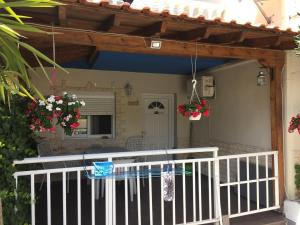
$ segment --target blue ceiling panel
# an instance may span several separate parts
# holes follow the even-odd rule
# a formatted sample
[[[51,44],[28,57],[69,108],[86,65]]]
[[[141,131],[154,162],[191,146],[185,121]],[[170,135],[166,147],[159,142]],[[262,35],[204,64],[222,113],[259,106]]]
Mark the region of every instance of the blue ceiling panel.
[[[73,62],[63,65],[64,67],[71,68],[91,69],[96,70],[124,71],[129,72],[158,73],[163,74],[178,74],[187,75],[191,74],[191,61],[190,57],[164,56],[158,55],[136,54],[130,53],[108,52],[99,52],[93,63],[89,64],[88,62],[84,60]],[[208,69],[214,67],[221,65],[230,61],[230,59],[204,58],[198,58],[197,63],[197,71],[203,71]]]

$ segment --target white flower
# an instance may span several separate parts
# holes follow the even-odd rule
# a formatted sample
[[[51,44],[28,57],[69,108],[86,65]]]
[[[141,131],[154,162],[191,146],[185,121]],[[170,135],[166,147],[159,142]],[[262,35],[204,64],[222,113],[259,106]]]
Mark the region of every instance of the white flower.
[[[69,102],[68,104],[69,106],[77,104],[74,102]]]
[[[61,111],[61,108],[57,107],[56,108],[57,111]]]
[[[67,92],[63,92],[63,95],[67,95],[68,93]]]
[[[44,106],[45,104],[46,103],[42,100],[39,100],[39,104],[40,106]]]
[[[63,100],[59,100],[55,103],[59,104],[63,104]]]
[[[72,118],[72,115],[70,114],[67,116],[70,118]]]
[[[52,95],[46,100],[50,103],[56,102],[55,101],[55,97],[56,96]]]
[[[46,107],[46,108],[48,111],[52,111],[53,105],[52,104],[48,104]]]
[[[74,93],[72,96],[73,99],[76,99],[77,97]]]
[[[80,101],[80,104],[83,106],[85,106],[85,102],[84,101]]]
[[[66,126],[65,122],[61,122],[62,127],[63,126]]]

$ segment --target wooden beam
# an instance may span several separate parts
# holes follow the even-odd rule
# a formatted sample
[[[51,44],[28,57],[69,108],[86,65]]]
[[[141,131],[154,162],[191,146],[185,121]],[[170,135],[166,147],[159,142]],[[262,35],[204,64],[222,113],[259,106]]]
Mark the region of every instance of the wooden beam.
[[[56,42],[91,46],[95,46],[99,50],[126,52],[132,52],[148,54],[164,55],[183,56],[189,57],[195,54],[195,43],[169,40],[162,40],[162,45],[161,49],[152,49],[145,46],[145,38],[141,37],[125,35],[119,35],[90,31],[71,29],[66,29],[58,27],[54,27]],[[209,57],[234,58],[243,59],[263,59],[271,66],[276,64],[276,58],[278,54],[281,54],[281,51],[255,48],[223,46],[210,44],[198,44],[198,56]],[[51,35],[47,35],[40,33],[36,33],[20,32],[30,39],[39,40],[51,40]],[[51,32],[52,28],[48,26],[43,26],[43,30]]]
[[[90,47],[84,46],[79,46],[67,45],[65,46],[61,46],[56,48],[56,62],[61,64],[71,62],[75,60],[84,59],[89,55],[91,51]],[[21,48],[21,52],[24,58],[28,61],[31,66],[39,66],[39,65],[33,55],[29,52]],[[52,58],[53,57],[52,52],[52,47],[48,47],[46,48],[39,48],[40,51],[44,54],[50,58]],[[40,61],[42,61],[44,65],[50,65],[42,60]]]
[[[129,34],[133,35],[149,37],[152,36],[161,36],[161,34],[165,33],[167,29],[167,22],[165,21],[158,21],[160,22],[156,22],[148,26],[140,28],[135,31]]]
[[[66,6],[60,6],[57,8],[58,12],[58,22],[60,26],[65,26],[63,27],[67,26],[67,13]]]
[[[270,95],[271,109],[271,133],[272,149],[278,151],[278,164],[279,194],[279,203],[282,207],[285,199],[285,190],[284,165],[283,132],[282,109],[283,104],[282,103],[282,73],[284,65],[285,57],[283,52],[281,55],[278,55],[276,60],[277,64],[272,68],[271,81]]]
[[[236,32],[232,32],[220,34],[214,35],[212,35],[208,38],[204,40],[201,40],[204,42],[220,44],[226,44],[239,43],[243,41],[244,41],[245,35],[246,34],[242,31],[238,31]]]
[[[110,32],[114,27],[116,27],[120,26],[121,22],[119,17],[116,15],[112,15],[110,16],[103,22],[102,23],[99,30],[102,31]]]

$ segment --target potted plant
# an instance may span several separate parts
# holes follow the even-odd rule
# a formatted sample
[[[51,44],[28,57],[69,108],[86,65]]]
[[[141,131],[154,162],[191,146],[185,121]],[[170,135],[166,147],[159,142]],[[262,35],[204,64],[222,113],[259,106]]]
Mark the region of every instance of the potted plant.
[[[80,118],[80,108],[85,105],[85,102],[78,100],[76,95],[70,95],[66,92],[61,96],[56,96],[52,95],[44,100],[40,100],[31,102],[28,106],[26,114],[30,121],[30,129],[36,132],[46,132],[44,131],[55,132],[56,130],[56,125],[60,125],[63,129],[65,134],[71,136],[74,130],[80,125],[78,121]],[[56,124],[54,123],[54,119],[56,119]]]
[[[290,124],[288,130],[289,133],[293,133],[297,128],[297,130],[300,135],[300,114],[297,114],[297,115],[291,118]]]
[[[190,120],[200,120],[202,115],[202,114],[206,117],[210,116],[209,115],[209,108],[206,101],[207,100],[201,99],[198,101],[192,101],[189,103],[179,105],[178,108],[179,113],[185,117],[189,117]]]

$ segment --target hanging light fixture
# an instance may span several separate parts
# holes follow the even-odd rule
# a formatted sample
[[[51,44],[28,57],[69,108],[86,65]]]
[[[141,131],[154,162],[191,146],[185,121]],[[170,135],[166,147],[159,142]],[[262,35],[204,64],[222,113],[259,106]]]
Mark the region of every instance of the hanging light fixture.
[[[128,82],[127,82],[124,87],[124,89],[125,93],[128,97],[132,95],[133,88],[131,84]]]
[[[265,71],[261,70],[261,72],[260,70],[257,76],[257,86],[266,86],[267,84],[267,76],[268,74],[266,70]]]

